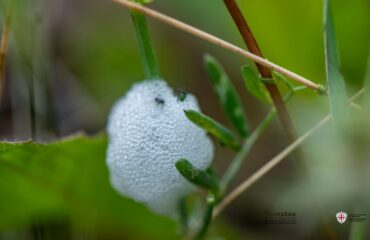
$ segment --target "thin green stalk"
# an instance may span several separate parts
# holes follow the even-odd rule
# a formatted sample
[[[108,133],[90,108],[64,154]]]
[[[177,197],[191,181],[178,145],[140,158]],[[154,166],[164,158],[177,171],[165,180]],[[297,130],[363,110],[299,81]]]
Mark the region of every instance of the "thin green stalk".
[[[213,214],[213,210],[215,205],[215,196],[211,193],[209,193],[207,197],[207,206],[205,210],[205,211],[201,228],[200,228],[198,233],[195,235],[194,239],[196,240],[200,240],[204,238],[211,223]]]
[[[275,116],[276,116],[276,110],[272,109],[259,125],[248,138],[243,145],[242,148],[231,163],[225,173],[221,181],[220,185],[221,193],[225,191],[227,187],[234,178],[239,170],[243,161],[248,153],[255,143],[259,138]]]
[[[144,67],[145,75],[146,79],[156,79],[160,78],[160,72],[158,63],[153,48],[152,43],[145,16],[137,11],[131,10],[131,15],[135,29],[138,44],[140,52]]]
[[[181,232],[185,235],[188,230],[189,226],[188,225],[188,212],[186,198],[182,198],[179,203],[178,209],[180,217],[181,227]]]

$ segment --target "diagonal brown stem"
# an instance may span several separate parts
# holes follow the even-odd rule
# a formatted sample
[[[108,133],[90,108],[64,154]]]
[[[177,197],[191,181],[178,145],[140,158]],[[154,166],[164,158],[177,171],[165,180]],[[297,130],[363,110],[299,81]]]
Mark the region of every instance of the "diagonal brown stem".
[[[6,57],[8,51],[9,39],[10,27],[11,11],[11,7],[9,3],[9,5],[5,15],[3,22],[3,26],[1,38],[0,43],[0,104],[2,99],[5,79]]]
[[[234,0],[224,0],[224,2],[232,17],[242,37],[250,52],[251,52],[261,57],[263,57],[263,55],[251,30],[245,19],[242,14],[238,6]],[[261,75],[265,78],[270,78],[272,77],[271,72],[269,69],[257,63],[257,67]]]
[[[254,36],[251,30],[241,12],[235,0],[224,0],[224,2],[238,29],[249,51],[258,56],[263,57],[262,53]],[[265,85],[272,99],[278,114],[280,120],[283,127],[286,132],[289,142],[293,142],[296,138],[296,133],[292,121],[288,112],[284,101],[276,85],[266,83]],[[262,77],[267,78],[272,78],[272,74],[270,69],[258,63],[255,63]]]

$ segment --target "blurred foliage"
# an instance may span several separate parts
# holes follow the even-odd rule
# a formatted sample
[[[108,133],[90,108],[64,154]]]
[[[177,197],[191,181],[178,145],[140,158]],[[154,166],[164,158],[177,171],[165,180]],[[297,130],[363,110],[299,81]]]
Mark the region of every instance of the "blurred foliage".
[[[94,138],[88,138],[84,136],[78,136],[48,145],[36,144],[31,142],[21,143],[0,143],[0,182],[1,201],[0,208],[0,228],[4,230],[24,227],[35,222],[45,223],[62,220],[66,218],[73,222],[75,229],[70,229],[79,232],[90,231],[94,234],[98,235],[114,236],[126,239],[173,239],[177,238],[175,222],[163,217],[158,216],[152,213],[142,205],[120,196],[110,187],[109,178],[105,162],[106,137],[102,135]],[[73,238],[73,231],[69,237]]]
[[[77,135],[64,140],[48,144],[40,144],[29,142],[0,142],[0,190],[1,194],[0,215],[0,239],[7,236],[14,236],[18,239],[28,238],[33,239],[35,228],[40,232],[36,234],[37,239],[71,239],[82,237],[91,239],[179,239],[178,226],[174,220],[154,214],[142,204],[118,195],[111,187],[109,181],[109,175],[105,164],[106,136],[102,134],[95,137],[87,137],[83,135]],[[237,235],[233,229],[225,223],[218,221],[212,230],[210,236],[222,236],[228,239],[238,239]]]

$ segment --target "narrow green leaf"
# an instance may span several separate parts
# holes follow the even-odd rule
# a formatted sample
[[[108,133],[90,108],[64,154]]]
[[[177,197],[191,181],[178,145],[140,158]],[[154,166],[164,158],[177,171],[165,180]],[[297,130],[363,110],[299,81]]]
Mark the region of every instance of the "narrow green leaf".
[[[199,112],[192,110],[184,110],[186,117],[195,124],[200,127],[207,131],[210,134],[216,138],[223,144],[227,147],[228,147],[234,150],[239,151],[241,146],[235,137],[232,132],[222,125],[211,118]]]
[[[329,0],[324,0],[324,37],[325,45],[326,67],[327,84],[328,86],[329,99],[334,122],[337,128],[342,128],[349,118],[349,110],[348,108],[346,91],[344,79],[340,71],[340,66],[339,57],[337,51],[336,41],[331,7]]]
[[[180,174],[184,177],[190,182],[194,184],[207,190],[211,190],[213,193],[217,193],[219,188],[218,184],[218,180],[216,176],[209,171],[206,171],[200,170],[193,166],[188,160],[185,159],[181,159],[176,162],[176,167]]]
[[[241,103],[240,99],[236,92],[234,87],[219,62],[213,57],[209,55],[205,55],[205,65],[208,75],[215,90],[223,107],[225,113],[228,118],[242,137],[246,137],[249,133],[247,121]]]
[[[246,87],[251,94],[261,101],[265,103],[271,103],[271,100],[269,95],[267,91],[263,85],[260,78],[257,75],[249,66],[245,65],[243,66],[242,67],[242,74]]]

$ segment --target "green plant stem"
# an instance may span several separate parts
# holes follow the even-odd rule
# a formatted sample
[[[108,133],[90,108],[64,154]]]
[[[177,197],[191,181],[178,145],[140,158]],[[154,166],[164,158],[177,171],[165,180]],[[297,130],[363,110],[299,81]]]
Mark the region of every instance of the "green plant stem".
[[[215,196],[211,193],[209,193],[207,197],[207,207],[206,207],[201,228],[200,228],[198,233],[195,235],[194,239],[196,240],[200,240],[204,238],[211,223],[213,214],[213,210],[215,205]]]
[[[220,190],[222,196],[227,187],[235,177],[240,168],[243,161],[250,150],[271,122],[276,115],[276,110],[272,109],[259,125],[247,139],[244,143],[241,150],[238,153],[227,169],[221,181],[220,186]]]
[[[132,9],[131,14],[137,38],[138,45],[140,50],[141,57],[144,65],[145,77],[148,79],[156,79],[160,78],[160,72],[159,67],[154,51],[150,35],[148,28],[146,19],[144,15]]]
[[[186,234],[186,233],[188,230],[188,214],[187,203],[186,198],[182,198],[179,203],[179,208],[178,206],[179,213],[181,224],[181,230],[182,234]]]

